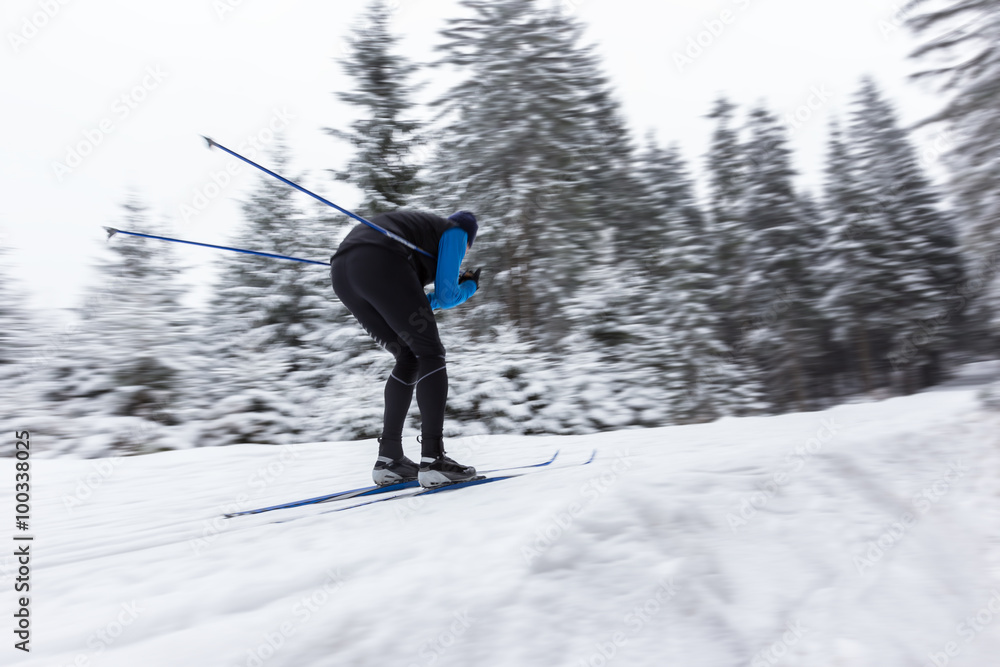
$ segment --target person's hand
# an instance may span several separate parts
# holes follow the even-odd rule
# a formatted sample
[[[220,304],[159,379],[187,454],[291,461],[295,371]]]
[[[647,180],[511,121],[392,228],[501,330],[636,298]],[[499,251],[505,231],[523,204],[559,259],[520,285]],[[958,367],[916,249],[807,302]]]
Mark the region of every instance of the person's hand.
[[[476,284],[477,291],[478,289],[480,276],[482,269],[482,267],[474,271],[468,270],[461,274],[459,278],[459,282],[460,286],[463,282],[470,280]]]

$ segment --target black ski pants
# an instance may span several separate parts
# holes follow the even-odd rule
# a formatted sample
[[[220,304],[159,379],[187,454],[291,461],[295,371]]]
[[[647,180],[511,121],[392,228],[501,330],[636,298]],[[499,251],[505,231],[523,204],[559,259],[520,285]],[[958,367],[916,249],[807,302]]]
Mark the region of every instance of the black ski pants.
[[[442,450],[443,422],[448,389],[445,353],[432,310],[415,269],[405,257],[377,245],[361,245],[349,249],[334,259],[331,268],[332,285],[336,295],[378,344],[395,356],[396,363],[385,385],[385,405],[381,454],[401,455],[401,434],[415,388],[421,423],[422,456],[438,456]]]

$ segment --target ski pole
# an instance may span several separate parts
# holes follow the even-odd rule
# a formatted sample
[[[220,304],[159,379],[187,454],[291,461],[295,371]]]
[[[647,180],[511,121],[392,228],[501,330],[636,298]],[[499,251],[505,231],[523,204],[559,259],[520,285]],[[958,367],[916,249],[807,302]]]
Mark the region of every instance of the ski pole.
[[[335,204],[326,199],[237,153],[206,136],[202,135],[210,148],[218,147],[233,156],[247,163],[289,185],[348,216],[366,225],[411,249],[435,260],[435,256],[402,237],[369,221],[358,215]]]
[[[329,262],[324,262],[271,253],[262,252],[197,242],[147,234],[127,231],[105,226],[104,228],[108,234],[108,239],[118,233],[140,237],[218,249],[265,257],[288,260],[317,265],[330,266]]]

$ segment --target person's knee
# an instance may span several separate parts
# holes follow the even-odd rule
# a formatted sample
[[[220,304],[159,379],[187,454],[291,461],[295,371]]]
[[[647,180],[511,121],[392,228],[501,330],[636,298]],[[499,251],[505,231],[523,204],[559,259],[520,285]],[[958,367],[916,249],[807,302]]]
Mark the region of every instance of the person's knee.
[[[403,382],[410,383],[415,382],[419,368],[419,361],[415,354],[409,348],[401,347],[395,355],[396,363],[393,371],[393,375]]]
[[[443,347],[440,354],[423,354],[418,356],[418,364],[419,374],[423,376],[429,373],[440,369],[446,367],[446,362]]]
[[[402,332],[398,334],[398,338],[405,346],[410,348],[418,358],[429,357],[445,357],[446,351],[435,329],[434,334],[420,335],[416,335],[412,332]]]
[[[411,347],[416,355],[419,359],[430,358],[439,358],[443,360],[446,356],[446,350],[438,337],[432,340],[415,341]]]

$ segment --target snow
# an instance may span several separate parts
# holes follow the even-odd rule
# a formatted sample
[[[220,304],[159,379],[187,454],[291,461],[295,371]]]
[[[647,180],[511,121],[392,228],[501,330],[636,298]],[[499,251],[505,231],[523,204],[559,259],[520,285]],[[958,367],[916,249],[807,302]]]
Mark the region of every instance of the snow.
[[[483,469],[543,460],[559,449],[559,462],[583,461],[596,447],[598,457],[590,466],[543,469],[505,482],[337,512],[328,504],[230,520],[218,518],[225,511],[309,497],[366,484],[376,448],[373,441],[187,449],[125,458],[33,460],[32,653],[4,648],[4,664],[52,667],[73,665],[118,666],[537,665],[845,666],[994,665],[1000,652],[1000,416],[979,407],[976,387],[957,386],[912,396],[773,417],[727,418],[708,424],[574,436],[481,436],[450,440],[450,453]],[[15,573],[10,555],[0,558],[2,587],[9,592]],[[11,485],[3,485],[3,507],[13,510]]]

